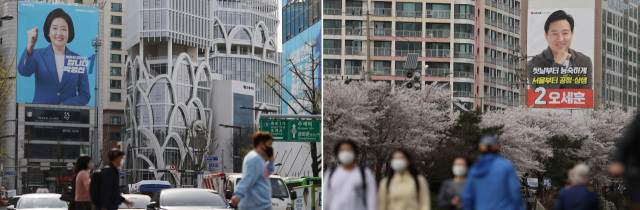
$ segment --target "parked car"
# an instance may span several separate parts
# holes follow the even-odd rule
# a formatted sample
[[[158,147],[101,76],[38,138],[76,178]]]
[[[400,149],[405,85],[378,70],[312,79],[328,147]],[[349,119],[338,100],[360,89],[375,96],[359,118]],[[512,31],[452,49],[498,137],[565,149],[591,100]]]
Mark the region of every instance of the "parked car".
[[[174,188],[172,189],[163,189],[160,193],[157,202],[151,202],[147,205],[147,209],[152,210],[173,209],[177,209],[200,210],[198,209],[215,210],[230,209],[232,208],[222,196],[216,191],[207,189],[189,188]],[[228,194],[229,198],[232,195]]]
[[[26,209],[36,209],[43,210],[41,209],[54,210],[68,210],[68,204],[64,201],[60,200],[61,194],[46,193],[48,194],[38,193],[34,194],[28,194],[22,195],[16,205],[12,205],[7,208],[7,210]]]
[[[22,197],[19,195],[15,196],[11,199],[11,201],[9,205],[11,205],[15,206],[20,199]]]
[[[130,208],[128,207],[123,203],[119,206],[119,209],[146,209],[148,204],[151,202],[151,198],[147,195],[141,194],[123,194],[125,195],[121,195],[126,199],[132,201],[134,204],[134,206]]]

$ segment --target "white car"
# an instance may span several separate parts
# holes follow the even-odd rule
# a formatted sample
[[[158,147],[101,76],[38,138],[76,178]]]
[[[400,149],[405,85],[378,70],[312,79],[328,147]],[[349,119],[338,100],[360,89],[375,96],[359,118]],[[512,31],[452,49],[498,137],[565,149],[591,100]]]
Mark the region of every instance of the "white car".
[[[21,210],[25,209],[32,210],[68,210],[68,204],[64,201],[60,200],[61,194],[52,194],[36,193],[34,194],[26,194],[21,196],[15,207],[12,205],[7,208],[7,210]]]
[[[141,194],[123,194],[122,196],[126,199],[133,202],[135,204],[131,207],[127,207],[125,203],[120,204],[118,209],[142,209],[142,210],[146,209],[148,204],[151,202],[151,198],[147,195]]]
[[[280,176],[276,175],[270,175],[269,177],[271,182],[272,192],[272,210],[288,210],[292,209],[291,204],[291,200],[288,189],[284,181]],[[235,192],[237,185],[242,179],[243,175],[239,173],[226,173],[227,181],[225,191],[231,191],[231,194]]]

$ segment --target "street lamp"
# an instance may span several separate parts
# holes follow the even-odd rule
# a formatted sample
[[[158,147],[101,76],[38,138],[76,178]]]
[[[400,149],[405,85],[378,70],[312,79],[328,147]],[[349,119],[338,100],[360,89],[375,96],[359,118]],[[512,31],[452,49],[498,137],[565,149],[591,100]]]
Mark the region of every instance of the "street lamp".
[[[99,86],[99,67],[98,63],[99,59],[99,55],[98,53],[99,49],[102,44],[102,41],[96,33],[95,39],[92,40],[92,45],[95,49],[95,60],[96,58],[95,70],[94,75],[95,73],[95,97],[94,102],[95,108],[95,112],[94,119],[95,117],[94,134],[94,161],[93,161],[95,166],[94,167],[96,170],[99,166],[98,159],[98,127],[99,105],[99,94],[98,90]]]
[[[13,16],[11,15],[6,15],[2,17],[1,16],[0,20],[13,20]]]

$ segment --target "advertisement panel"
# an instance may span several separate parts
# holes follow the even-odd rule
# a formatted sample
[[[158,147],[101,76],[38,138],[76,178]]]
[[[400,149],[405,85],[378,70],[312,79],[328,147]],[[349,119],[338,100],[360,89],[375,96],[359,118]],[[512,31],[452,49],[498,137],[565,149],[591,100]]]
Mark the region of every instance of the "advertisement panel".
[[[593,62],[594,58],[594,8],[579,8],[585,6],[576,4],[574,8],[563,5],[554,5],[561,8],[553,8],[553,4],[549,4],[544,1],[529,1],[527,36],[527,75],[528,79],[527,98],[527,107],[538,108],[593,108],[594,90],[593,92],[594,76]]]
[[[92,45],[92,41],[99,32],[99,14],[97,8],[27,2],[18,2],[18,25],[17,62],[18,66],[17,103],[55,104],[83,106],[94,106],[94,83],[95,49]]]
[[[320,210],[322,209],[321,205],[321,201],[320,196],[321,198],[322,191],[320,186],[310,185],[305,186],[297,187],[292,190],[296,192],[297,198],[293,201],[294,205],[293,210]]]
[[[321,62],[322,48],[322,36],[321,32],[322,22],[320,21],[294,37],[290,40],[283,44],[283,73],[282,81],[285,87],[290,90],[293,95],[303,96],[303,88],[305,84],[296,76],[291,71],[292,65],[285,59],[292,59],[294,64],[300,69],[305,69],[306,74],[310,74],[312,63],[310,63],[311,59],[309,56],[312,52]],[[283,94],[284,99],[282,103],[282,114],[294,114],[293,109],[299,114],[302,113],[309,114],[302,111],[298,103],[292,103],[293,99],[286,94]],[[316,71],[316,87],[321,88],[321,65]],[[310,43],[313,42],[317,43],[313,50],[310,47],[304,43]],[[308,105],[303,103],[304,106]],[[288,103],[291,107],[287,105]]]

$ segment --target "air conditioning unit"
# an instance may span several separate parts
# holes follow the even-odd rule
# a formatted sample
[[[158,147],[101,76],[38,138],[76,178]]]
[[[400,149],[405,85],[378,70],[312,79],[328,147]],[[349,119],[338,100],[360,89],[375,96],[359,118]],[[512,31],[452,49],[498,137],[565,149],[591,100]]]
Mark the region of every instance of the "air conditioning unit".
[[[346,34],[347,35],[351,35],[351,31],[347,31]]]
[[[433,15],[433,11],[428,10],[427,12],[426,10],[426,15]]]

